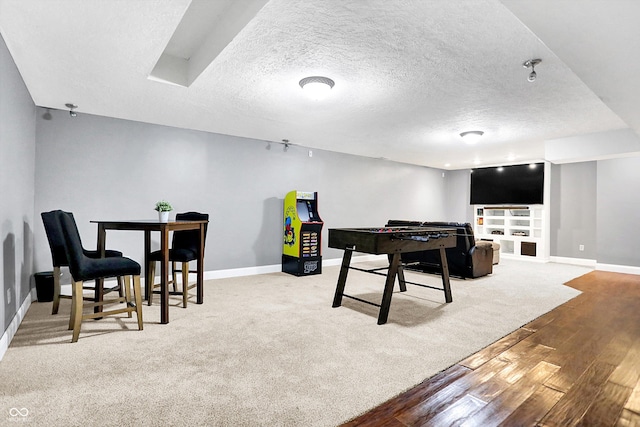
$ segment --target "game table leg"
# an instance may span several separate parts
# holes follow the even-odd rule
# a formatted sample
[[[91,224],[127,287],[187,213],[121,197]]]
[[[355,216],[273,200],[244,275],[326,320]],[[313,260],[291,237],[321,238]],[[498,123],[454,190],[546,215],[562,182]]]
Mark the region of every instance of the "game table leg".
[[[439,251],[440,258],[440,262],[442,267],[442,273],[441,271],[442,278],[443,288],[445,295],[445,301],[448,303],[452,302],[452,296],[449,277],[449,270],[448,265],[445,248],[440,248]]]
[[[395,279],[398,272],[398,268],[400,264],[400,253],[394,253],[388,270],[384,292],[382,301],[380,306],[380,310],[377,325],[386,324],[388,317]]]
[[[346,282],[347,276],[349,269],[351,257],[355,247],[346,247],[344,252],[342,264],[338,280],[333,303],[332,307],[340,307]]]
[[[407,291],[404,274],[404,270],[402,264],[400,263],[397,270],[397,275],[399,283],[400,290],[401,292],[405,292]]]

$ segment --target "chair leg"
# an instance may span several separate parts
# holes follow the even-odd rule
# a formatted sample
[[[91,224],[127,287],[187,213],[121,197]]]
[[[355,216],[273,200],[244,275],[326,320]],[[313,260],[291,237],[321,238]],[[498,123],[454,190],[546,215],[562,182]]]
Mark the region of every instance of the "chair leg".
[[[189,268],[189,264],[188,262],[184,262],[183,264],[182,262],[182,282],[183,304],[183,308],[187,308],[188,294],[189,285],[188,282]]]
[[[173,282],[172,280],[173,286],[173,291],[176,292],[177,290],[177,283],[176,262],[172,262],[172,276]]]
[[[69,320],[68,330],[72,330],[75,322],[76,307],[77,301],[75,297],[73,297],[74,288],[74,284],[72,282],[72,295],[71,308]],[[83,305],[83,302],[79,303]]]
[[[127,308],[131,307],[132,302],[129,276],[125,276],[125,277],[120,276],[119,275],[118,280],[120,283],[120,287],[121,291],[120,292],[124,291],[125,297],[125,303],[127,306]],[[127,312],[128,318],[129,318],[133,317],[132,316],[131,310]]]
[[[60,278],[60,267],[54,267],[53,271],[54,293],[53,297],[52,314],[53,315],[57,314],[59,309],[61,289]]]
[[[142,304],[142,299],[140,281],[140,276],[136,274],[133,278],[133,286],[137,318],[139,330],[143,330]],[[127,288],[129,285],[128,281],[129,279],[128,275],[126,279],[127,283]]]
[[[83,281],[74,281],[73,284],[72,298],[73,304],[72,314],[71,317],[73,321],[73,328],[72,343],[77,342],[81,328],[83,307]]]
[[[123,278],[120,276],[118,276],[117,279],[119,295],[119,297],[123,297],[127,295],[126,294],[123,289]]]
[[[154,288],[155,284],[154,285],[155,273],[155,261],[150,261],[149,264],[149,276],[151,276],[145,279],[149,282],[147,287],[148,291],[148,306],[152,305],[153,296],[154,292]]]

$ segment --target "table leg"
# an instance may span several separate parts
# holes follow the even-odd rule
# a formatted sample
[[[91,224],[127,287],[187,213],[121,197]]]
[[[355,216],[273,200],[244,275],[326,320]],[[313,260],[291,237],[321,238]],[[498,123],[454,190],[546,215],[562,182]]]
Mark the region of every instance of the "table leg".
[[[355,247],[347,247],[344,252],[342,264],[337,284],[332,307],[340,307],[346,282],[347,275],[349,270],[350,261]]]
[[[450,285],[449,275],[449,271],[446,253],[445,248],[440,248],[439,251],[440,258],[440,262],[442,267],[442,273],[441,271],[443,287],[445,295],[445,301],[448,303],[452,302],[452,295]]]
[[[401,292],[405,292],[407,291],[404,274],[404,270],[402,265],[403,264],[399,263],[397,271],[397,275],[399,283],[400,290]]]
[[[197,262],[197,304],[203,304],[203,281],[204,259],[204,252],[205,230],[205,225],[201,223],[199,228],[200,234],[200,240],[198,257]]]
[[[97,250],[101,258],[105,258],[106,236],[106,231],[103,224],[98,224],[97,246]],[[104,278],[100,278],[95,280],[94,302],[102,302],[104,298]],[[94,313],[102,312],[102,306],[95,306],[94,309]]]
[[[400,253],[394,253],[392,258],[388,272],[382,301],[381,303],[379,315],[377,325],[386,324],[387,321],[395,280],[400,262]]]
[[[149,302],[150,289],[150,285],[151,279],[149,276],[150,272],[149,265],[149,255],[151,252],[151,230],[145,230],[144,233],[144,268],[143,266],[145,277],[145,299]]]
[[[169,231],[166,226],[161,229],[161,252],[162,256],[161,269],[161,276],[160,280],[161,286],[161,323],[165,324],[169,323],[169,295],[167,282],[169,259]]]

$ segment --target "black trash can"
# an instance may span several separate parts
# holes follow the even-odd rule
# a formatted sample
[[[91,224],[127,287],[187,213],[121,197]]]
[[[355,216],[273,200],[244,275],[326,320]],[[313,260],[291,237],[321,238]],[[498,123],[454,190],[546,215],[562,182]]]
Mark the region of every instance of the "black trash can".
[[[40,272],[34,274],[36,286],[37,296],[37,302],[49,302],[53,301],[54,287],[54,280],[52,270],[47,272]]]

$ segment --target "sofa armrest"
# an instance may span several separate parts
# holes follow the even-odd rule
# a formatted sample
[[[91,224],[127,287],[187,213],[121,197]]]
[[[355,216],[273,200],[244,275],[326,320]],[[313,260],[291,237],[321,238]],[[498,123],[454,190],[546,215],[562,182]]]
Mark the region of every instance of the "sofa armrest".
[[[478,247],[485,247],[493,248],[493,242],[488,240],[476,240],[475,244],[477,248]]]
[[[469,256],[471,259],[472,272],[471,270],[472,278],[484,276],[492,273],[493,267],[493,251],[491,242],[475,242],[477,243],[469,252]]]

